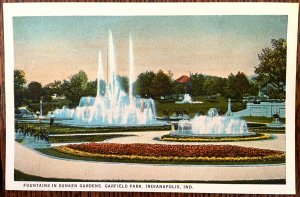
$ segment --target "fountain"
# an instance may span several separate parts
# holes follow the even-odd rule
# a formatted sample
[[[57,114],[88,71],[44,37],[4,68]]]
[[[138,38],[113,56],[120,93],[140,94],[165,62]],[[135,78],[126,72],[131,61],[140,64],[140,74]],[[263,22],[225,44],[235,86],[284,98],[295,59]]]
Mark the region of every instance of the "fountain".
[[[232,115],[231,108],[230,100],[229,98],[228,112],[231,112],[226,114],[226,116],[219,116],[218,111],[214,108],[209,109],[206,115],[202,115],[196,116],[190,120],[180,120],[178,123],[178,129],[170,133],[170,135],[180,137],[180,136],[184,137],[188,136],[199,137],[214,136],[212,137],[233,136],[251,136],[256,134],[248,131],[246,121],[235,118]]]
[[[108,59],[109,75],[108,75],[106,88],[103,91],[100,86],[100,80],[104,79],[103,65],[101,52],[99,50],[98,61],[97,84],[97,92],[96,97],[82,97],[77,107],[73,109],[70,109],[64,106],[62,109],[58,109],[53,112],[54,117],[57,119],[63,119],[61,124],[73,126],[92,127],[128,126],[157,125],[164,124],[156,120],[156,113],[155,104],[153,99],[146,99],[138,98],[133,96],[133,82],[134,62],[132,38],[129,35],[129,50],[128,54],[129,64],[129,93],[127,94],[123,91],[117,79],[117,73],[113,40],[112,33],[109,31],[108,54]]]
[[[183,104],[188,103],[189,104],[204,103],[200,101],[192,101],[191,96],[188,94],[184,94],[184,96],[183,100],[179,101],[176,101],[176,104]]]

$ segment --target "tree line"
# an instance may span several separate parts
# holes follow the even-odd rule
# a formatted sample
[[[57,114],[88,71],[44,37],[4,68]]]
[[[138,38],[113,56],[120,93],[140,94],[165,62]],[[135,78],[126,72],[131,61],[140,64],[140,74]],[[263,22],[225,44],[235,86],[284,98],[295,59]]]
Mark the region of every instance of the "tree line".
[[[151,71],[147,71],[140,73],[137,79],[134,83],[134,94],[143,97],[149,97],[157,99],[171,95],[182,94],[188,93],[194,97],[203,96],[211,96],[218,95],[239,100],[245,96],[256,95],[260,89],[264,89],[270,98],[285,98],[286,76],[286,39],[281,39],[275,40],[274,38],[271,42],[271,48],[266,48],[257,56],[260,62],[254,69],[255,75],[251,78],[244,73],[240,71],[235,74],[231,73],[227,78],[206,75],[201,73],[190,73],[190,81],[187,83],[180,83],[175,80],[171,71],[165,72],[161,70],[157,72]],[[69,101],[71,106],[76,106],[82,96],[96,96],[97,80],[89,81],[86,73],[82,70],[66,79],[62,81],[57,80],[44,86],[39,82],[33,81],[27,84],[25,73],[24,71],[16,69],[14,73],[15,106],[17,107],[28,104],[28,102],[38,102],[41,98],[45,101],[51,101],[52,95],[65,96]],[[124,91],[128,93],[128,78],[123,76],[118,76],[118,80]],[[105,89],[106,83],[102,79],[100,82],[101,91]],[[104,90],[100,94],[105,94]]]

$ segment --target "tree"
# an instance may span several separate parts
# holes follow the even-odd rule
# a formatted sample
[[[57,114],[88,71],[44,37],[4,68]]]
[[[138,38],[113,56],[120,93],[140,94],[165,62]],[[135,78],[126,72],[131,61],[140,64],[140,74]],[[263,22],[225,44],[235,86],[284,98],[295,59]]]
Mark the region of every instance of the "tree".
[[[192,74],[190,75],[191,83],[191,93],[193,96],[197,96],[204,95],[204,90],[205,76],[202,74],[194,73],[196,74]]]
[[[32,81],[32,82],[28,84],[28,98],[32,100],[33,101],[39,101],[42,95],[43,91],[41,83],[34,81]]]
[[[173,89],[172,92],[174,94],[182,94],[186,93],[185,89],[185,85],[182,83],[176,82],[178,81],[173,81],[172,84]]]
[[[252,95],[250,96],[257,95],[258,95],[259,91],[259,87],[255,80],[249,80],[249,84],[250,86],[248,94],[249,92],[249,96]]]
[[[64,80],[64,82],[62,86],[62,90],[63,90],[67,99],[71,101],[71,105],[75,105],[74,106],[78,104],[81,97],[85,95],[85,90],[87,89],[88,79],[87,74],[83,71],[82,70],[78,72],[78,73],[71,76],[69,81]]]
[[[52,94],[56,94],[60,96],[62,96],[64,94],[61,87],[62,85],[62,81],[58,80],[56,80],[52,83],[50,83],[45,86],[49,87],[52,91]]]
[[[279,40],[273,39],[271,41],[272,47],[268,48],[262,49],[262,53],[257,56],[260,62],[258,66],[256,66],[254,71],[257,75],[255,79],[258,83],[260,88],[268,88],[270,92],[276,93],[269,97],[285,98],[286,80],[286,61],[287,47],[287,43],[285,39],[280,38]]]
[[[84,93],[85,96],[91,96],[95,97],[97,93],[97,80],[93,80],[95,81],[91,81],[87,83],[87,86]]]
[[[203,85],[203,87],[205,95],[209,96],[216,95],[218,92],[217,82],[217,78],[215,77],[206,77],[205,81]]]
[[[139,74],[138,78],[136,82],[137,90],[137,94],[143,97],[154,97],[153,91],[154,87],[154,79],[156,75],[155,74],[153,71],[146,71],[146,72]]]
[[[53,90],[48,86],[44,86],[42,89],[42,96],[44,101],[50,102],[52,100]]]
[[[154,87],[153,92],[152,94],[157,98],[163,96],[163,97],[168,95],[171,94],[172,90],[172,81],[170,77],[171,76],[166,74],[161,70],[159,70],[157,74],[155,76],[153,82],[154,83],[153,86]]]
[[[26,85],[25,72],[22,70],[15,69],[14,72],[14,92],[15,108],[19,107],[24,104],[26,100],[26,95],[25,97],[26,91]]]
[[[95,81],[91,81],[87,83],[87,87],[85,91],[84,96],[91,96],[95,97],[97,94],[97,90],[98,92],[97,88],[98,84],[97,85],[97,80],[93,80]],[[106,91],[106,82],[104,80],[100,80],[100,95],[103,96],[105,95]]]
[[[229,81],[225,78],[217,77],[215,81],[215,86],[217,93],[221,94],[222,96],[226,96],[227,92],[226,89],[228,82]]]
[[[228,76],[228,80],[227,95],[229,98],[240,99],[248,93],[250,92],[250,87],[251,89],[250,83],[247,77],[244,73],[239,71],[236,75],[233,75],[232,73]]]

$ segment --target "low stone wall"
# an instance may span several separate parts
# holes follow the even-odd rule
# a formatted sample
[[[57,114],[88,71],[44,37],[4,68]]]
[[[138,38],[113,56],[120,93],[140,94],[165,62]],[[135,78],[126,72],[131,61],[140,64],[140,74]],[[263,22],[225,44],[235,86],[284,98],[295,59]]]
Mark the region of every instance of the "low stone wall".
[[[281,118],[285,118],[285,102],[281,103],[262,102],[259,104],[251,103],[247,103],[247,108],[243,110],[236,112],[233,113],[233,115],[237,117],[246,116],[258,116],[271,117],[275,114],[278,113]]]

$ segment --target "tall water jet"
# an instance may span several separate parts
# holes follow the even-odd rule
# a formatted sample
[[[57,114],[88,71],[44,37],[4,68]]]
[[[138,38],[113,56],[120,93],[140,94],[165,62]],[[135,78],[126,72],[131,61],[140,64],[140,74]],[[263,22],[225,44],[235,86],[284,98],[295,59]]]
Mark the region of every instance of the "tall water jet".
[[[111,90],[110,92],[112,93],[111,98],[113,103],[117,102],[116,101],[117,87],[116,70],[115,53],[113,40],[112,33],[113,32],[109,31],[108,52],[108,66],[110,70],[110,75],[109,79],[112,81],[109,81]]]
[[[98,60],[97,83],[97,90],[96,97],[81,97],[79,104],[76,108],[72,109],[65,107],[55,110],[54,113],[55,118],[66,119],[62,121],[62,124],[78,126],[94,127],[125,126],[153,125],[162,124],[156,120],[156,113],[155,104],[153,99],[147,99],[137,98],[133,96],[133,86],[134,60],[132,39],[131,36],[129,37],[128,58],[129,66],[129,91],[129,95],[122,90],[118,81],[117,80],[117,72],[114,46],[112,33],[109,31],[108,46],[108,74],[105,94],[103,96],[100,83],[104,78],[103,65],[101,52],[99,52]]]
[[[129,54],[128,52],[129,56],[128,58],[129,60],[129,93],[130,103],[132,102],[133,92],[134,72],[134,62],[133,49],[132,38],[130,34],[129,37]]]
[[[98,58],[98,64],[97,79],[97,92],[96,96],[97,98],[100,97],[101,93],[101,91],[104,91],[102,90],[101,89],[101,79],[104,79],[103,64],[102,58],[102,54],[100,50],[99,49]]]

